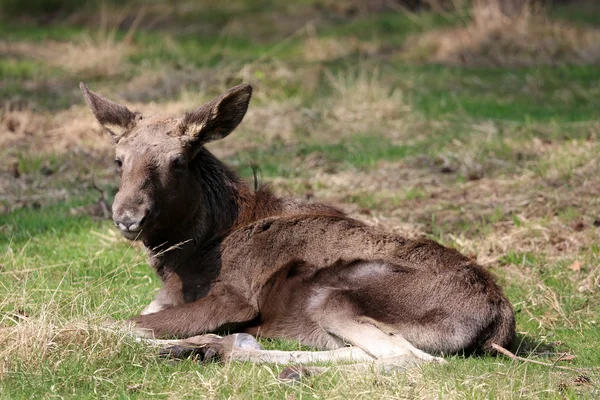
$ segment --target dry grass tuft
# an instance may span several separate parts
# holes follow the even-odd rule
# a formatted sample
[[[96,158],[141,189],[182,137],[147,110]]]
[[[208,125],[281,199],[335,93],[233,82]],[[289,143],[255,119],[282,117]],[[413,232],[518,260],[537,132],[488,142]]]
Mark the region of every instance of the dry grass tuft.
[[[579,283],[578,287],[578,291],[584,293],[589,294],[600,293],[600,264],[590,267],[587,275],[586,273]]]
[[[41,132],[45,132],[49,130],[52,124],[49,117],[36,113],[29,109],[14,109],[7,108],[0,113],[0,147],[7,148],[14,146],[32,139],[37,136]]]
[[[100,15],[99,29],[92,33],[83,34],[67,42],[48,40],[37,43],[26,41],[0,41],[0,47],[3,53],[14,56],[35,59],[43,62],[52,67],[60,68],[77,75],[79,79],[90,79],[102,77],[111,77],[123,73],[126,69],[128,56],[134,52],[133,36],[143,15],[143,10],[139,12],[137,16],[132,23],[129,30],[121,40],[118,36],[118,29],[116,28],[125,17],[125,15],[115,19],[109,19],[105,6]]]
[[[410,46],[406,54],[407,58],[419,61],[436,62],[453,65],[514,66],[580,64],[600,64],[600,29],[574,27],[562,22],[557,22],[549,20],[540,9],[526,6],[508,15],[501,9],[501,2],[479,2],[474,5],[472,20],[464,27],[428,32],[410,42]]]
[[[297,138],[298,131],[304,128],[309,128],[310,122],[310,114],[308,110],[304,109],[298,100],[294,99],[281,102],[273,102],[263,105],[255,107],[249,109],[247,114],[244,119],[244,123],[241,130],[245,132],[249,132],[252,140],[256,142],[258,138],[265,140],[269,143],[276,142],[293,143]]]
[[[54,113],[46,113],[34,112],[29,109],[5,109],[0,116],[0,146],[15,151],[25,151],[35,149],[36,154],[49,153],[61,153],[83,148],[96,151],[109,149],[110,141],[105,138],[102,130],[85,106],[77,106],[66,110]]]
[[[378,53],[381,46],[377,40],[363,41],[353,36],[337,37],[318,37],[313,29],[308,28],[308,33],[302,48],[304,59],[309,62],[321,62],[334,60],[352,55],[372,56]]]
[[[41,61],[52,67],[60,68],[77,75],[79,79],[88,79],[115,76],[124,72],[126,68],[126,58],[134,52],[135,48],[129,41],[119,40],[116,36],[116,30],[103,29],[93,34],[84,34],[69,42],[60,42],[50,40],[38,43],[28,42],[7,42],[1,43],[4,52],[13,56],[31,58]]]
[[[204,95],[206,88],[213,88],[221,83],[218,78],[218,73],[212,69],[202,69],[198,70],[188,67],[177,69],[168,67],[164,67],[159,69],[144,69],[126,82],[119,86],[119,94],[127,101],[139,103],[160,102],[164,103],[171,99],[182,97],[190,98],[189,93],[193,91],[198,95]],[[189,107],[196,107],[200,104],[190,104]],[[218,72],[223,73],[220,67]]]
[[[80,357],[90,364],[98,361],[113,359],[120,356],[124,346],[131,346],[131,334],[125,329],[108,329],[96,324],[83,321],[63,321],[57,313],[43,313],[39,319],[27,318],[12,327],[0,327],[0,379],[25,367],[27,371],[35,371],[50,363],[57,366],[68,357]]]
[[[336,74],[326,70],[326,76],[334,92],[323,109],[323,118],[327,120],[327,129],[333,132],[363,133],[371,131],[375,126],[379,131],[384,131],[390,128],[397,130],[402,129],[411,112],[411,108],[405,100],[403,92],[397,88],[391,88],[382,81],[377,70],[369,73],[365,67]]]
[[[116,30],[99,31],[96,35],[87,35],[83,36],[77,41],[59,45],[55,51],[59,51],[60,53],[48,58],[51,63],[75,73],[83,78],[105,77],[118,75],[125,71],[126,58],[133,52],[134,48],[129,42],[116,40]]]
[[[6,319],[13,322],[12,327],[0,326],[0,360],[4,361],[4,372],[9,369],[9,364],[15,360],[25,364],[30,368],[35,366],[58,353],[64,352],[74,348],[82,350],[100,348],[110,351],[114,350],[114,345],[107,345],[106,341],[117,342],[120,338],[113,332],[109,333],[98,326],[94,326],[82,321],[66,321],[55,311],[47,309],[42,310],[39,317],[31,317],[12,314],[5,314],[0,321],[0,325],[6,325]]]

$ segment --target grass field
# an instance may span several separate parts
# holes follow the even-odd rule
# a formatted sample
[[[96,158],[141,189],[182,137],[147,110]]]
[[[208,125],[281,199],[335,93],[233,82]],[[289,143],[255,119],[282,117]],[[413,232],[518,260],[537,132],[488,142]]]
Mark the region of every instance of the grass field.
[[[214,3],[178,1],[86,8],[66,18],[43,22],[4,16],[0,24],[0,316],[0,398],[598,398],[600,394],[600,124],[600,50],[592,39],[600,37],[600,6],[586,0],[550,9],[547,21],[528,20],[528,30],[504,29],[496,41],[455,45],[446,41],[476,32],[470,10],[410,13],[394,10],[379,13],[335,7],[335,2],[261,0]],[[255,93],[246,119],[231,136],[208,147],[250,180],[253,162],[262,168],[262,179],[280,193],[338,205],[357,218],[410,237],[427,236],[472,256],[495,273],[516,309],[519,356],[565,368],[549,367],[500,357],[449,357],[447,365],[426,366],[394,375],[347,373],[332,365],[325,374],[292,384],[277,380],[281,366],[167,360],[125,335],[103,329],[103,320],[132,317],[150,302],[160,283],[147,265],[143,250],[122,238],[101,210],[100,192],[110,201],[118,186],[110,144],[87,109],[77,86],[83,80],[90,88],[142,112],[184,113],[240,81],[254,84]],[[298,349],[299,343],[262,340],[265,348]]]

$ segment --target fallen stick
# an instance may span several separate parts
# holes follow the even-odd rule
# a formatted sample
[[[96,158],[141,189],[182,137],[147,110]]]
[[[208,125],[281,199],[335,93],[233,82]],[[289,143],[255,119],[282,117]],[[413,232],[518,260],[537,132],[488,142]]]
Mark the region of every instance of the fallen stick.
[[[491,344],[493,349],[502,354],[513,360],[518,361],[529,363],[566,370],[578,372],[585,370],[584,368],[574,368],[556,365],[556,363],[548,363],[540,361],[530,359],[522,357],[516,355],[510,351],[494,343]],[[556,361],[556,362],[560,361],[560,358]]]

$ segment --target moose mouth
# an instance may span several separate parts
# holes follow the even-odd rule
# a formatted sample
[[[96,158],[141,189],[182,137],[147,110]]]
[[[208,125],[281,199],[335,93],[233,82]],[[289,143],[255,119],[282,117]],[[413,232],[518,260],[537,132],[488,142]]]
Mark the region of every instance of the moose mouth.
[[[140,239],[141,229],[137,231],[124,230],[120,230],[122,235],[127,239],[133,241]]]
[[[127,239],[133,241],[140,239],[142,230],[141,228],[135,229],[137,230],[125,229],[119,227],[119,229],[122,235]]]
[[[121,233],[126,239],[131,240],[137,240],[140,238],[142,231],[141,229],[137,231],[133,231],[122,229],[120,229]]]

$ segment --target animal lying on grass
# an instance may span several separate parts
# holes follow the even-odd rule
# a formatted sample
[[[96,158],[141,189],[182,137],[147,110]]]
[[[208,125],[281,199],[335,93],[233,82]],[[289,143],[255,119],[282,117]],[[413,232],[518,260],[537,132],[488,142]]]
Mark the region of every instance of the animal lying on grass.
[[[149,262],[162,281],[162,288],[141,314],[133,319],[137,333],[175,353],[197,349],[223,357],[258,361],[308,363],[318,361],[376,361],[381,365],[405,365],[407,361],[443,361],[439,356],[460,352],[493,351],[492,343],[507,348],[515,337],[513,308],[489,272],[458,252],[426,239],[412,240],[378,230],[348,216],[336,208],[320,203],[306,204],[294,199],[277,197],[265,187],[253,190],[203,146],[208,142],[225,138],[240,124],[247,110],[253,89],[248,85],[239,85],[183,117],[143,116],[92,92],[82,82],[81,89],[93,114],[112,136],[121,183],[113,205],[113,221],[127,239],[143,241],[149,256]],[[288,339],[323,350],[319,352],[283,352],[262,350],[250,335]],[[237,334],[223,337],[214,335],[227,332]],[[179,340],[159,340],[175,337]]]

